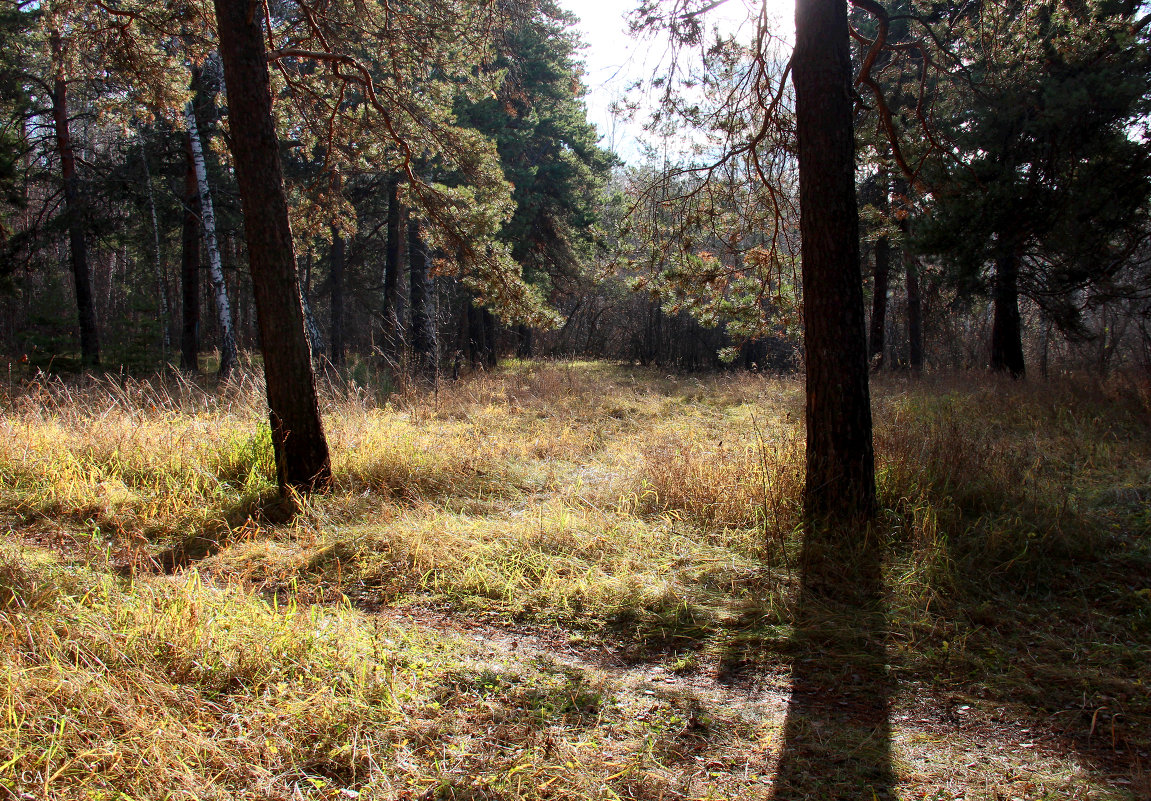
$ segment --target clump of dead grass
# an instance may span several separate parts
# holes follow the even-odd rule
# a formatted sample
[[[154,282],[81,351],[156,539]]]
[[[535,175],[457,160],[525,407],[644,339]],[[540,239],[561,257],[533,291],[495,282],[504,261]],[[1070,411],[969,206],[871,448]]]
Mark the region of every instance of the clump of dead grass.
[[[46,799],[88,797],[288,798],[294,783],[339,779],[344,785],[366,782],[395,746],[394,737],[411,711],[446,667],[431,667],[445,647],[417,640],[411,633],[365,621],[347,609],[299,606],[290,598],[266,601],[241,591],[205,585],[196,573],[177,579],[154,579],[125,586],[106,576],[53,565],[42,576],[62,589],[53,602],[4,610],[5,633],[0,641],[0,661],[6,681],[0,687],[0,707],[6,711],[0,727],[0,780],[9,791]]]
[[[639,513],[657,512],[688,521],[710,531],[752,530],[765,543],[777,543],[790,538],[800,520],[802,489],[802,447],[794,431],[779,431],[768,441],[756,431],[753,439],[712,445],[695,440],[656,443],[644,450],[636,506]]]

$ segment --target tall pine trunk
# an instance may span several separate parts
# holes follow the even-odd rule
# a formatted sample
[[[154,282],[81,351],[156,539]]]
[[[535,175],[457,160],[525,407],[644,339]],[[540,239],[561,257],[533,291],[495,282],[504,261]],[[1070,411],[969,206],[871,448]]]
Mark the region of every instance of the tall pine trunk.
[[[200,321],[200,201],[199,185],[196,172],[191,135],[190,131],[185,138],[185,153],[186,161],[182,234],[181,290],[182,301],[181,368],[185,371],[195,373],[198,369]]]
[[[214,0],[228,96],[232,150],[243,209],[261,349],[263,357],[273,445],[281,494],[290,488],[305,491],[326,487],[331,483],[331,463],[320,414],[314,374],[305,332],[300,292],[272,108],[272,99],[262,29],[263,17],[248,0]]]
[[[97,366],[100,361],[100,349],[94,298],[92,289],[78,179],[75,164],[75,155],[70,133],[67,99],[67,83],[61,78],[56,78],[52,92],[53,116],[57,148],[61,163],[66,217],[68,225],[70,253],[78,315],[82,363],[86,366]],[[53,32],[53,48],[59,50],[61,46],[59,35]]]
[[[465,316],[466,326],[466,354],[471,367],[479,366],[482,361],[482,355],[484,347],[484,332],[480,310],[470,298],[466,306]]]
[[[990,352],[990,369],[997,372],[1008,372],[1013,378],[1022,378],[1025,374],[1021,324],[1018,302],[1018,255],[1010,249],[999,254],[995,261],[995,275],[993,295],[994,314]]]
[[[480,310],[484,333],[484,347],[483,354],[484,364],[487,369],[494,369],[498,363],[496,320],[495,315],[486,306]]]
[[[530,358],[533,354],[533,344],[532,329],[523,323],[516,326],[517,342],[516,355],[520,358]],[[594,332],[594,319],[592,324],[589,328],[588,337],[585,346],[585,350],[590,350],[590,343],[592,335]]]
[[[876,242],[872,308],[868,354],[870,366],[881,370],[884,366],[887,299],[889,287],[890,262],[891,248],[887,236],[880,236]]]
[[[403,330],[401,325],[399,303],[400,299],[399,280],[401,269],[401,254],[404,234],[399,196],[399,186],[400,180],[397,175],[389,184],[389,193],[386,232],[383,308],[382,313],[383,322],[382,351],[385,362],[391,365],[399,364],[403,340]]]
[[[237,361],[237,351],[231,307],[224,277],[213,204],[208,181],[206,161],[203,150],[201,135],[192,103],[186,105],[185,114],[200,197],[201,225],[209,266],[209,273],[221,342],[220,346],[221,354],[218,376],[222,381],[227,378]]]
[[[889,239],[885,234],[877,239],[875,246],[872,308],[868,346],[868,357],[870,366],[876,369],[882,369],[884,365],[885,349],[885,335],[887,312],[887,298],[889,287],[891,248]],[[891,206],[888,175],[885,169],[881,169],[878,178],[880,186],[880,209],[886,218],[890,213]]]
[[[410,341],[412,350],[414,367],[417,372],[426,375],[434,375],[438,366],[437,361],[434,322],[427,272],[427,253],[419,233],[418,221],[412,220],[408,226],[408,246],[410,305]]]
[[[806,380],[806,475],[804,507],[808,521],[857,519],[872,514],[875,503],[874,463],[855,182],[852,71],[849,50],[846,0],[798,0],[796,7],[796,43],[792,63],[795,92],[800,191]]]

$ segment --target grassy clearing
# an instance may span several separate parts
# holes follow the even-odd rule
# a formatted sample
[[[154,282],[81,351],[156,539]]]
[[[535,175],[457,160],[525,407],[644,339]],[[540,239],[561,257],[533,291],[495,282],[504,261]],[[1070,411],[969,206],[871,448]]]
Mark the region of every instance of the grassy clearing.
[[[753,376],[672,377],[596,363],[515,364],[423,394],[393,394],[383,403],[353,385],[328,386],[324,414],[335,459],[336,487],[288,523],[278,514],[259,382],[248,377],[216,394],[186,384],[32,379],[0,396],[0,517],[10,533],[0,556],[1,788],[37,798],[767,798],[987,798],[1151,798],[1151,408],[1146,391],[1077,382],[1001,384],[976,375],[874,383],[881,517],[873,532],[885,554],[874,609],[866,615],[811,607],[797,590],[804,402],[796,380]],[[882,697],[883,725],[865,722],[864,697]],[[871,760],[883,770],[854,771]]]

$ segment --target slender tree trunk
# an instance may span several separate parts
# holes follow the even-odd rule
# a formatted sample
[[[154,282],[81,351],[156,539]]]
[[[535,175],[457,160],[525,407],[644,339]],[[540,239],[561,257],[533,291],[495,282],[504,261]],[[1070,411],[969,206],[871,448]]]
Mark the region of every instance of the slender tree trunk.
[[[883,235],[878,238],[875,245],[875,253],[872,310],[870,321],[870,331],[868,356],[871,367],[878,370],[884,368],[885,344],[885,335],[891,254],[890,242],[887,236]],[[885,216],[889,215],[891,206],[887,170],[881,170],[879,174],[880,190],[881,194],[880,205]]]
[[[1048,319],[1044,319],[1044,324],[1041,345],[1040,368],[1041,377],[1046,380],[1049,376],[1049,351],[1050,339],[1052,331],[1052,322]]]
[[[325,344],[321,330],[317,322],[306,293],[302,293],[301,302],[305,323],[305,330],[308,341],[310,353],[313,363],[323,367],[322,362],[324,358]]]
[[[903,261],[905,266],[907,302],[907,318],[909,353],[909,367],[914,372],[921,372],[923,367],[922,299],[919,278],[918,266],[914,258],[904,251]]]
[[[97,366],[100,362],[100,349],[95,307],[84,231],[78,178],[75,167],[75,155],[70,134],[67,100],[67,83],[61,79],[56,79],[52,95],[53,114],[57,148],[60,159],[65,201],[65,212],[68,222],[70,252],[78,313],[82,363],[86,366]],[[53,48],[60,49],[59,35],[53,33]]]
[[[485,307],[481,311],[481,318],[484,332],[483,349],[484,364],[487,369],[494,369],[498,363],[498,356],[496,342],[496,322],[495,317],[490,310]]]
[[[192,103],[188,102],[185,113],[200,197],[201,225],[209,267],[209,274],[220,333],[220,347],[221,355],[218,376],[222,381],[227,378],[237,361],[237,351],[232,312],[223,271],[214,210],[208,180],[206,163],[199,128]]]
[[[383,310],[383,323],[382,350],[385,361],[393,365],[398,363],[402,348],[403,336],[399,306],[399,279],[401,271],[401,256],[403,236],[402,216],[399,198],[399,179],[397,175],[389,184],[389,196],[386,232]]]
[[[517,349],[517,356],[520,358],[530,358],[533,354],[532,329],[528,326],[524,324],[519,324],[516,329],[518,342]],[[594,319],[593,324],[589,327],[589,331],[585,350],[589,350],[592,335],[594,332]]]
[[[417,371],[426,374],[434,374],[437,366],[435,337],[427,272],[427,254],[419,233],[418,221],[411,220],[408,227],[408,249],[410,292],[410,340],[415,364]]]
[[[1022,378],[1025,374],[1021,324],[1018,302],[1018,256],[1014,251],[1008,250],[998,256],[995,262],[995,277],[993,297],[994,313],[990,353],[990,369],[997,372],[1008,372],[1013,378]]]
[[[154,252],[153,268],[157,285],[160,317],[162,332],[162,348],[163,356],[166,363],[171,345],[170,316],[167,289],[167,281],[163,267],[159,228],[147,154],[143,141],[143,133],[139,132],[141,140],[141,161],[143,166],[146,192],[152,225]]]
[[[806,378],[807,467],[804,504],[806,519],[855,519],[872,515],[875,503],[874,464],[858,230],[858,212],[855,188],[852,79],[846,0],[796,0],[796,44],[792,61],[795,91],[800,191]]]
[[[468,359],[472,367],[476,367],[482,364],[484,360],[483,355],[485,350],[483,321],[480,309],[469,299],[466,308],[466,328],[467,344],[466,351]]]
[[[884,365],[887,300],[889,285],[890,259],[891,248],[887,236],[882,236],[876,241],[872,313],[870,322],[869,359],[870,365],[875,369],[882,369]]]
[[[190,132],[185,138],[185,149],[186,161],[184,199],[185,204],[182,231],[182,253],[181,276],[182,301],[181,369],[193,373],[198,370],[200,319],[200,196],[193,152],[192,140]]]
[[[331,461],[321,419],[313,369],[305,331],[300,292],[272,109],[270,85],[262,29],[263,17],[249,0],[214,0],[228,96],[232,150],[243,208],[261,349],[263,357],[273,445],[281,493],[290,488],[305,491],[326,487],[331,483]]]
[[[331,228],[330,266],[330,356],[332,364],[338,367],[343,365],[345,357],[344,326],[345,309],[344,296],[345,245],[343,235],[334,224]]]
[[[313,364],[319,364],[325,350],[325,345],[323,336],[310,305],[312,266],[312,257],[309,252],[304,259],[303,274],[301,278],[301,301],[305,324],[305,330],[308,341]]]

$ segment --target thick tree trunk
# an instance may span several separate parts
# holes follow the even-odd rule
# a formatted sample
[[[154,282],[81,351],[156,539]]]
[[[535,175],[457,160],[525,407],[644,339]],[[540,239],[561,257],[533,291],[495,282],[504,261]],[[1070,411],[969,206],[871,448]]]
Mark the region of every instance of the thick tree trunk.
[[[909,354],[909,367],[914,372],[922,371],[923,363],[922,301],[919,279],[918,266],[914,258],[909,254],[904,252],[903,260],[905,268],[907,303],[907,319]]]
[[[186,166],[184,196],[185,205],[182,230],[182,253],[181,276],[182,302],[181,369],[193,373],[198,370],[200,317],[200,232],[199,228],[200,210],[200,196],[190,132],[185,139]]]
[[[209,268],[209,274],[220,333],[220,349],[221,353],[218,376],[222,380],[226,379],[237,362],[237,351],[232,312],[223,271],[214,210],[207,173],[207,168],[199,128],[192,103],[188,102],[185,111],[185,117],[190,139],[193,160],[200,197],[201,225]]]
[[[70,134],[67,100],[67,83],[61,79],[56,79],[52,93],[53,115],[57,148],[61,163],[66,215],[68,223],[70,252],[78,314],[82,363],[86,366],[97,366],[100,361],[100,350],[94,298],[91,283],[78,182],[75,166],[75,156]],[[53,34],[54,47],[59,47],[59,37]]]
[[[345,243],[343,235],[336,226],[331,226],[330,266],[330,357],[332,364],[338,367],[343,365],[345,357],[344,326],[345,307],[344,296]]]
[[[408,226],[408,249],[410,294],[410,339],[413,355],[414,368],[422,374],[434,374],[437,368],[436,347],[433,317],[427,272],[427,254],[419,233],[418,223],[413,219]]]
[[[874,464],[858,230],[858,212],[855,189],[852,74],[848,43],[846,0],[796,0],[796,44],[792,61],[795,91],[800,189],[806,378],[807,467],[804,505],[808,521],[857,519],[871,515],[875,504]]]
[[[882,236],[876,242],[872,308],[868,356],[870,365],[875,369],[882,369],[884,365],[887,298],[889,287],[890,259],[891,248],[887,236]]]
[[[263,357],[273,445],[281,493],[290,488],[307,491],[328,486],[331,480],[331,464],[319,410],[315,379],[305,332],[301,299],[271,103],[269,79],[262,30],[263,17],[248,0],[214,0],[228,96],[232,151],[243,208],[261,349]]]
[[[403,239],[402,215],[399,198],[399,180],[398,175],[389,185],[389,199],[386,232],[383,310],[382,352],[385,362],[394,365],[399,363],[403,340],[403,331],[400,318],[399,301],[399,279],[401,271],[401,255]]]
[[[993,371],[1010,373],[1013,378],[1023,378],[1025,373],[1020,314],[1018,304],[1018,257],[1012,250],[999,255],[995,262],[995,279],[993,296],[994,314],[990,353],[990,367]]]

